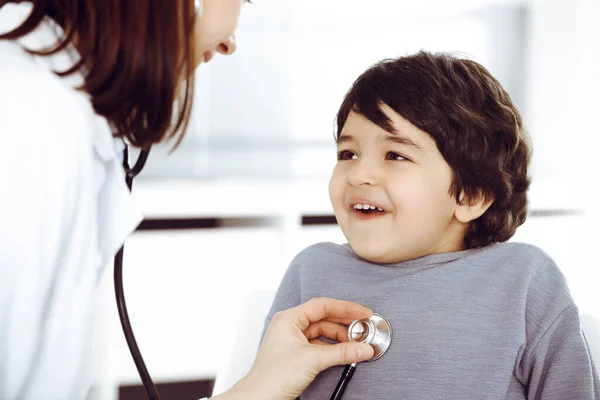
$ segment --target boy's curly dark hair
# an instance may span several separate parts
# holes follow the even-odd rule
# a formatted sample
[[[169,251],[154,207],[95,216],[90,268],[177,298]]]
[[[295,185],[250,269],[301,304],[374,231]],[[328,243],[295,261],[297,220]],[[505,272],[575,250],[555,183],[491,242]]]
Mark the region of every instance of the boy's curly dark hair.
[[[337,139],[351,111],[357,112],[384,129],[393,133],[392,123],[381,110],[384,103],[415,126],[431,135],[442,155],[453,171],[453,180],[449,192],[458,200],[468,202],[481,198],[494,200],[488,210],[479,218],[471,222],[464,240],[465,248],[474,248],[508,240],[525,220],[528,206],[527,193],[530,183],[528,168],[531,156],[529,137],[523,127],[521,116],[508,95],[497,80],[480,64],[445,53],[431,53],[422,51],[413,55],[384,60],[371,67],[356,80],[347,94],[337,114]]]

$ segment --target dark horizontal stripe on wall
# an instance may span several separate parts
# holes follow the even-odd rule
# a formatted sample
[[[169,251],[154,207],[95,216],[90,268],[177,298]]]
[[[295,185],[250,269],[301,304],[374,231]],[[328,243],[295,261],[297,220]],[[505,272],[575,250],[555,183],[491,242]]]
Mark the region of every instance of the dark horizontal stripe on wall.
[[[138,226],[137,231],[181,230],[202,229],[227,228],[256,227],[277,226],[277,219],[272,217],[263,217],[249,218],[245,218],[190,218],[158,219],[144,219],[142,223]]]
[[[303,226],[312,225],[336,225],[337,221],[334,215],[321,215],[319,216],[303,216],[302,219],[302,224]]]
[[[219,219],[215,218],[193,218],[189,219],[144,219],[142,223],[138,226],[137,231],[147,231],[170,230],[202,229],[215,228],[219,226]]]

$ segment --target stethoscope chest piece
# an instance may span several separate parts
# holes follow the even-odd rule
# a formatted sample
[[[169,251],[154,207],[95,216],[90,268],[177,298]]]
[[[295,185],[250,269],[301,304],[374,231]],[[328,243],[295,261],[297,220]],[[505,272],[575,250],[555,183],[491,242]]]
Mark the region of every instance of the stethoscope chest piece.
[[[392,336],[392,328],[390,322],[381,314],[374,313],[370,318],[355,320],[348,326],[348,340],[352,342],[366,343],[372,346],[374,350],[374,355],[369,361],[374,361],[382,357],[386,352],[391,344]],[[331,400],[340,400],[348,384],[354,373],[357,364],[356,362],[346,366],[338,383],[330,399]]]
[[[369,318],[353,321],[348,328],[348,337],[349,341],[370,344],[374,350],[374,356],[368,361],[374,361],[382,357],[388,349],[391,343],[392,337],[392,328],[390,322],[382,314],[375,313]]]

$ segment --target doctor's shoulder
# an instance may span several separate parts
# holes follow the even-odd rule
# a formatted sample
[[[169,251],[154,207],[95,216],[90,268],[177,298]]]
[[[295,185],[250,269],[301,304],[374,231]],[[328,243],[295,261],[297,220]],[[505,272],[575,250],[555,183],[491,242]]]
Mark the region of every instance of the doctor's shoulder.
[[[0,47],[0,126],[0,132],[3,138],[18,142],[26,139],[29,146],[47,146],[48,153],[55,151],[59,152],[61,157],[70,157],[69,153],[80,152],[82,148],[91,148],[89,136],[83,133],[88,128],[85,116],[92,109],[84,94],[65,84],[60,77],[47,67],[35,62],[34,58],[13,41],[0,40]]]

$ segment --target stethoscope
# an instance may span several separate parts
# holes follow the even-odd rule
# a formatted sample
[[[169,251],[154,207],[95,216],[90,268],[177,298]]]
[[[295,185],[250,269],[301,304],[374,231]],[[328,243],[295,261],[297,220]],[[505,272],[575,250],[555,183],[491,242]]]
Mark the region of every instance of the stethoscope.
[[[348,340],[352,342],[365,343],[370,344],[374,350],[374,355],[368,362],[376,361],[386,353],[391,343],[392,337],[392,328],[388,319],[381,314],[375,313],[369,318],[360,320],[354,320],[348,327]],[[342,398],[344,392],[356,369],[357,363],[353,363],[346,366],[343,371],[340,379],[330,399],[331,400],[338,400]]]
[[[128,346],[137,369],[149,399],[154,400],[160,400],[160,396],[156,387],[147,369],[136,341],[129,319],[124,296],[122,273],[124,247],[124,243],[117,253],[114,259],[114,278],[115,294],[117,306],[121,323]],[[122,164],[125,174],[125,181],[130,191],[132,190],[133,179],[140,173],[147,160],[150,149],[142,150],[134,166],[130,168],[129,161],[129,147],[125,144],[123,155]]]
[[[129,319],[125,301],[122,276],[124,243],[114,258],[114,281],[116,301],[121,323],[127,344],[149,399],[154,400],[160,400],[160,395],[148,371],[136,341]],[[387,351],[392,341],[392,327],[387,318],[375,312],[370,318],[353,321],[348,327],[348,340],[352,342],[366,343],[372,346],[374,350],[374,355],[368,362],[379,360]],[[122,162],[125,174],[125,181],[130,191],[132,190],[133,180],[141,171],[147,160],[150,149],[142,150],[134,166],[130,168],[129,161],[129,147],[125,144]],[[340,400],[356,369],[357,363],[353,363],[346,366],[330,400]]]

